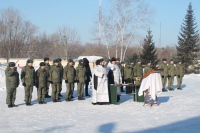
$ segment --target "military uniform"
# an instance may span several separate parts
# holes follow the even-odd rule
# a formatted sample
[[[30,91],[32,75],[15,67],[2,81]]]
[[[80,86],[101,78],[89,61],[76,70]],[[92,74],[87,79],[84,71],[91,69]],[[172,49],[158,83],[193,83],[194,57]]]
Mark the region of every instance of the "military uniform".
[[[169,64],[168,67],[168,87],[170,91],[173,90],[174,90],[173,87],[174,77],[176,74],[176,69],[174,63],[173,64]]]
[[[165,88],[166,86],[168,74],[168,67],[166,63],[163,63],[157,68],[161,69],[165,70],[164,71],[160,73],[162,82],[162,90],[163,92],[167,91]],[[166,61],[166,59],[163,59],[163,61]]]
[[[7,67],[5,71],[6,79],[6,89],[7,93],[6,104],[8,104],[9,109],[11,107],[15,107],[17,106],[13,103],[15,103],[16,95],[16,88],[18,87],[19,83],[19,72],[18,74],[17,69],[16,67],[13,69],[9,68],[12,67],[16,66],[14,65],[16,64],[14,62],[10,62],[8,67]]]
[[[71,67],[69,64],[65,66],[64,70],[63,77],[65,81],[67,89],[66,94],[66,101],[72,101],[72,99],[71,99],[73,95],[74,88],[74,84],[76,76],[76,71],[73,65]],[[67,61],[70,62],[71,62],[71,60]],[[73,60],[72,61],[73,63]]]
[[[60,102],[59,99],[60,88],[62,80],[62,76],[63,74],[61,69],[59,65],[57,66],[54,64],[51,68],[49,72],[49,76],[50,76],[49,78],[52,84],[52,97],[51,95],[53,102]],[[60,61],[57,59],[56,59],[52,62],[57,63]]]
[[[61,63],[62,59],[60,58],[58,58],[59,62],[59,67],[61,71],[62,75],[61,73],[61,78],[62,76],[60,83],[59,96],[63,96],[61,95],[62,87],[63,73],[64,69]]]
[[[183,79],[185,71],[184,70],[184,65],[182,64],[177,64],[176,67],[177,83],[177,89],[181,90],[182,79]]]
[[[130,66],[129,63],[126,63],[126,65],[124,69],[124,79],[126,84],[131,83],[133,83],[133,70]],[[131,93],[132,93],[132,87],[131,86],[127,86],[126,89],[126,94]]]
[[[80,61],[78,67],[76,69],[76,75],[78,87],[77,93],[78,97],[78,100],[84,100],[83,96],[84,90],[84,85],[86,78],[86,69],[81,62],[83,61]]]
[[[133,69],[134,69],[134,74],[135,80],[139,79],[138,84],[139,85],[140,85],[142,80],[143,74],[143,69],[141,64],[136,64]]]
[[[47,82],[48,72],[47,73],[46,69],[42,69],[41,67],[36,71],[36,84],[38,88],[38,97],[37,99],[39,104],[45,104],[44,97],[45,99],[46,90],[47,86]],[[43,62],[39,64],[41,65],[39,66],[45,66],[45,63]]]
[[[21,80],[25,89],[25,99],[26,105],[31,105],[31,101],[32,97],[33,88],[35,85],[35,70],[33,66],[29,66],[28,64],[22,68],[21,75]],[[27,63],[33,63],[33,60],[29,59],[28,61],[27,59]]]
[[[153,69],[150,67],[152,66],[146,65],[144,69],[144,74],[142,75],[144,75]]]
[[[86,67],[86,74],[85,87],[85,96],[90,96],[88,93],[88,87],[90,80],[91,82],[90,78],[92,77],[91,70],[89,64],[89,62],[87,58],[83,58],[83,62],[85,67]]]
[[[49,78],[49,73],[51,66],[50,67],[49,63],[45,63],[45,69],[48,75],[47,77],[47,81],[46,92],[45,97],[47,98],[51,97],[47,94],[49,94],[49,89],[50,85]],[[49,60],[49,58],[45,58],[44,61]]]

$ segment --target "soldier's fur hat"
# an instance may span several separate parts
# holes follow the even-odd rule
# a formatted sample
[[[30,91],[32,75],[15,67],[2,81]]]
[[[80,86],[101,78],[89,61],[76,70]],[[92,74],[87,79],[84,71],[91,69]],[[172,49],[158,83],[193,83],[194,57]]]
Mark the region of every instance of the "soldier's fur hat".
[[[60,61],[58,59],[54,59],[53,62],[54,63],[58,63]]]
[[[27,62],[28,63],[33,63],[33,60],[32,59],[28,59]]]
[[[45,66],[45,63],[44,62],[40,62],[40,66]]]
[[[73,62],[73,59],[68,59],[68,63],[71,62]]]
[[[15,67],[15,63],[13,62],[9,62],[8,65],[10,67]]]
[[[167,61],[167,59],[165,58],[161,59],[164,61]]]
[[[61,58],[57,58],[60,63],[62,60]]]

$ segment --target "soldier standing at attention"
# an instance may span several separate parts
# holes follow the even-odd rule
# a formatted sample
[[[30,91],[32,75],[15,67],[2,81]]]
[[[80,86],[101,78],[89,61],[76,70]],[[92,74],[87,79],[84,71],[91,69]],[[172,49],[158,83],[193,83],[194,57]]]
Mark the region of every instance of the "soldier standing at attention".
[[[134,76],[134,65],[135,67],[134,62],[133,60],[130,64],[130,66],[133,72],[133,78]],[[132,80],[133,85],[134,84],[134,80]]]
[[[47,75],[47,82],[46,91],[45,98],[49,98],[52,96],[49,96],[49,89],[50,85],[49,78],[49,71],[51,67],[49,63],[49,58],[47,57],[44,58],[45,65],[45,69],[47,73],[48,77]]]
[[[144,75],[150,71],[152,70],[151,61],[148,61],[147,64],[144,69],[144,74],[142,75]]]
[[[176,69],[174,64],[174,60],[172,59],[171,58],[170,63],[168,66],[168,85],[169,91],[173,91],[174,90],[173,87],[174,77],[176,74]]]
[[[130,64],[131,63],[127,62],[125,67],[124,70],[124,80],[126,84],[131,83],[133,83],[133,70],[130,66]],[[131,93],[132,93],[132,87],[131,86],[127,86],[126,89],[126,94]]]
[[[62,89],[62,84],[63,76],[63,71],[64,69],[61,63],[62,59],[60,58],[58,58],[59,64],[58,66],[60,67],[62,75],[61,73],[61,77],[62,77],[61,79],[59,92],[59,96],[62,97],[61,93]]]
[[[183,77],[184,77],[185,69],[184,70],[184,65],[183,65],[181,60],[179,60],[177,65],[176,66],[177,82],[177,88],[178,90],[182,90],[181,86]]]
[[[78,91],[77,89],[78,100],[85,100],[85,98],[83,98],[84,89],[84,85],[86,77],[86,69],[83,63],[83,62],[82,58],[80,61],[79,59],[79,64],[77,68],[76,69],[76,75],[77,81]]]
[[[125,66],[124,62],[121,62],[120,70],[122,78],[122,85],[125,81],[124,80],[124,72]],[[123,86],[121,86],[121,92],[126,92],[123,90]]]
[[[65,66],[64,71],[63,77],[65,81],[67,89],[66,94],[66,99],[64,100],[69,101],[73,101],[72,97],[73,95],[74,88],[74,84],[76,76],[76,71],[73,64],[74,64],[73,60],[71,59],[68,60],[68,65]]]
[[[8,108],[15,107],[16,107],[18,106],[13,103],[15,103],[16,95],[16,88],[18,87],[19,83],[19,73],[17,71],[17,67],[16,69],[15,64],[14,62],[10,62],[9,61],[8,66],[5,71],[6,79],[6,88],[7,94],[6,103],[8,106]]]
[[[37,99],[39,104],[46,104],[46,102],[44,100],[46,92],[47,85],[47,81],[48,73],[45,68],[45,63],[43,62],[40,63],[40,68],[38,68],[38,70],[36,72],[36,84],[38,87],[38,97]]]
[[[164,71],[160,73],[163,87],[162,90],[162,92],[167,92],[167,90],[165,89],[167,81],[168,73],[167,59],[165,58],[163,58],[163,63],[159,65],[161,66],[157,67],[160,69],[163,69]]]
[[[22,85],[24,86],[25,90],[25,101],[27,106],[32,105],[31,103],[33,88],[35,85],[35,70],[33,66],[33,61],[32,59],[28,59],[27,61],[27,65],[23,67],[21,73],[21,77]]]
[[[138,83],[139,87],[138,85],[137,88],[138,90],[141,83],[143,75],[143,69],[141,63],[141,59],[139,59],[138,58],[137,63],[134,67],[133,70],[134,68],[134,74],[135,80],[139,79],[139,85]]]
[[[62,77],[62,72],[59,65],[60,60],[58,59],[54,59],[53,62],[53,64],[49,72],[49,76],[51,77],[49,77],[51,84],[52,82],[52,97],[51,95],[53,102],[61,102],[59,99],[60,85],[61,85]]]

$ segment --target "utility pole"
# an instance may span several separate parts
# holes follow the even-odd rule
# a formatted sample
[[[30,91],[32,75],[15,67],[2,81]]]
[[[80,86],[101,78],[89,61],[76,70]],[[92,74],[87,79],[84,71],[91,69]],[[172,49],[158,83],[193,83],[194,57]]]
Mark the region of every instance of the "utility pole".
[[[101,7],[102,3],[102,0],[99,0],[99,45],[101,45],[101,41],[102,29],[102,5]]]

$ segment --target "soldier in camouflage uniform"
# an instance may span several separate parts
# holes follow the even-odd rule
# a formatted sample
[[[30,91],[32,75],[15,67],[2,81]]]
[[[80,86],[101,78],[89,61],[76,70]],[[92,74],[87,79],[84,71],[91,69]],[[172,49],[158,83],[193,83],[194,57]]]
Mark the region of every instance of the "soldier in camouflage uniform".
[[[33,61],[32,59],[28,59],[27,61],[27,65],[23,67],[21,73],[21,77],[22,85],[24,86],[25,90],[25,101],[27,106],[32,105],[31,103],[33,88],[35,85],[35,70],[33,66]]]
[[[147,64],[144,69],[144,74],[142,75],[144,75],[150,71],[152,70],[151,61],[148,61]]]
[[[125,81],[124,79],[124,75],[125,63],[123,62],[121,62],[120,69],[121,74],[122,78],[122,85]],[[121,92],[126,92],[123,90],[123,86],[121,86]]]
[[[72,97],[73,95],[74,88],[74,84],[76,76],[76,71],[73,64],[74,63],[72,59],[69,59],[68,61],[68,65],[65,66],[64,71],[63,78],[65,81],[67,89],[66,94],[66,99],[64,100],[69,101],[73,101]]]
[[[80,61],[79,59],[79,64],[77,68],[76,69],[76,74],[78,90],[77,89],[78,100],[85,100],[85,98],[83,98],[84,89],[84,85],[86,77],[86,69],[83,63],[83,62],[82,58]]]
[[[131,63],[127,62],[125,67],[124,70],[124,80],[126,84],[131,83],[133,83],[133,70],[130,66],[130,64]],[[132,93],[132,87],[131,86],[127,86],[126,89],[126,94],[131,93]]]
[[[62,79],[62,76],[63,74],[60,68],[59,64],[60,60],[58,59],[54,59],[53,62],[53,64],[49,72],[49,77],[50,75],[49,79],[52,84],[52,97],[51,95],[53,102],[61,102],[59,99],[60,87]]]
[[[9,62],[8,66],[5,71],[6,79],[6,88],[7,94],[6,103],[8,106],[9,107],[7,108],[16,107],[18,106],[13,103],[15,103],[16,95],[16,88],[18,87],[19,83],[19,73],[17,72],[17,68],[15,67],[15,63],[13,62]]]
[[[62,78],[60,83],[59,96],[62,97],[61,93],[62,89],[62,86],[63,74],[64,69],[61,62],[62,62],[62,59],[60,58],[58,58],[59,62],[59,66],[61,70],[62,76],[61,74]]]
[[[39,104],[46,104],[46,102],[44,100],[46,92],[47,84],[48,73],[45,68],[45,63],[43,62],[40,63],[40,68],[38,68],[38,70],[36,72],[36,85],[38,89],[38,97],[37,99]]]
[[[176,68],[177,82],[177,88],[178,90],[182,90],[181,86],[183,77],[184,77],[185,69],[184,70],[184,65],[183,65],[181,60],[179,60],[177,66],[176,64]]]
[[[134,67],[133,69],[134,73],[135,80],[137,79],[141,79],[139,81],[139,86],[137,87],[138,89],[140,85],[142,80],[143,74],[143,69],[141,63],[141,59],[139,59],[138,58],[137,63]]]
[[[49,71],[51,67],[49,63],[49,58],[47,57],[44,58],[45,65],[45,69],[48,75],[47,78],[47,82],[46,91],[45,98],[49,98],[52,96],[49,96],[49,89],[50,85],[49,78]]]
[[[176,74],[176,69],[174,64],[174,60],[172,59],[171,58],[170,63],[168,66],[168,85],[169,91],[173,91],[174,90],[173,87],[174,77]]]
[[[162,90],[162,92],[167,92],[167,90],[165,89],[167,81],[168,73],[167,59],[165,58],[164,57],[163,62],[164,63],[160,64],[161,65],[157,68],[161,69],[165,70],[164,71],[160,73],[163,87]]]

